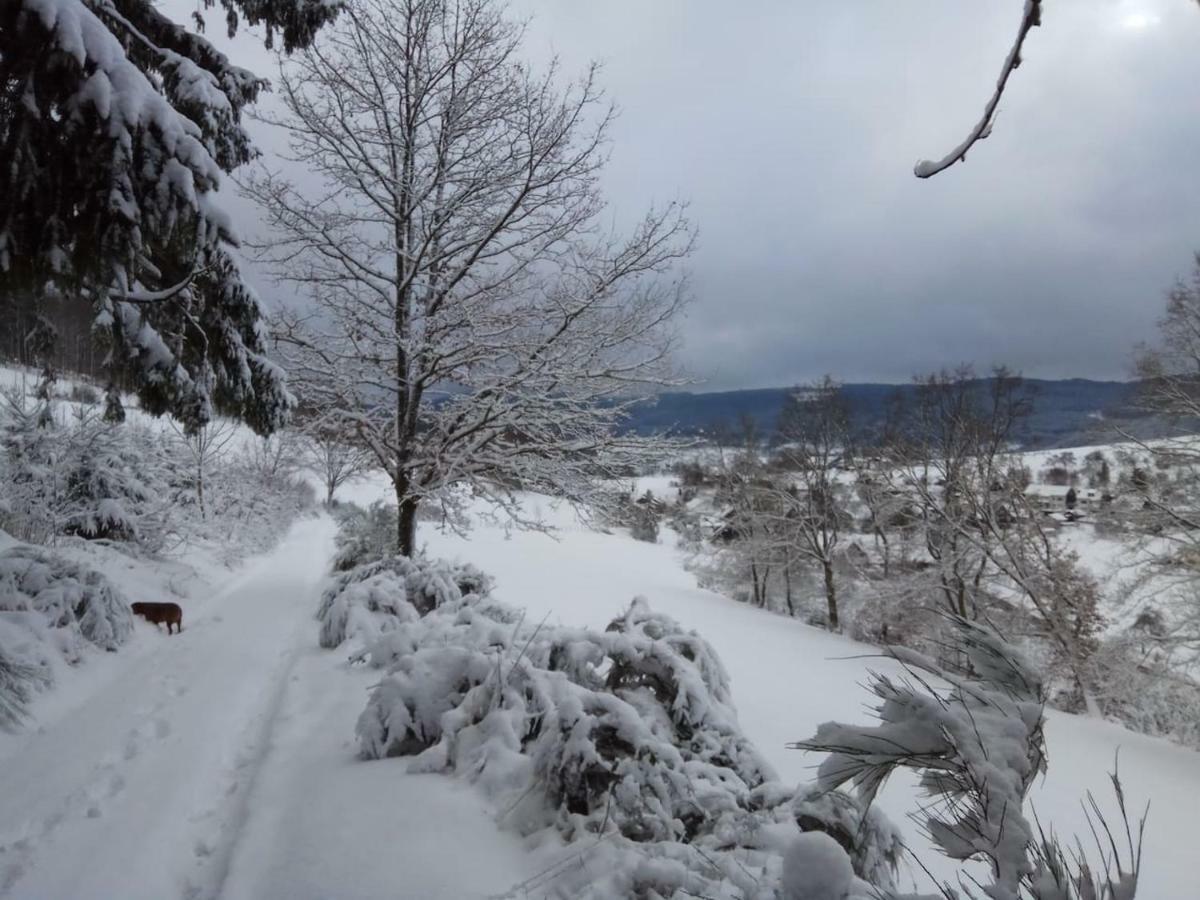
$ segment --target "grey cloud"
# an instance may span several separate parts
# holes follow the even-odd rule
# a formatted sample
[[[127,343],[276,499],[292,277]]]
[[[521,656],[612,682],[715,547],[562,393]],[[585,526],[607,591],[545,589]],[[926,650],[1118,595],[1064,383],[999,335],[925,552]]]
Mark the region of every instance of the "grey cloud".
[[[536,61],[557,52],[565,73],[579,72],[593,57],[605,62],[603,81],[620,108],[607,183],[614,218],[627,221],[652,202],[687,197],[702,235],[691,267],[695,299],[683,328],[685,366],[712,389],[787,384],[829,372],[848,380],[906,380],[911,373],[961,361],[1006,362],[1032,376],[1127,377],[1132,344],[1152,337],[1166,287],[1188,268],[1200,240],[1200,94],[1200,9],[1178,0],[1055,0],[1013,80],[994,135],[975,149],[967,163],[924,183],[910,174],[916,159],[939,156],[960,141],[981,110],[1021,14],[1020,0],[983,4],[949,0],[750,0],[737,4],[707,0],[517,0],[514,11],[532,16],[527,43]],[[1138,31],[1120,24],[1137,13],[1158,21]],[[248,66],[270,72],[269,57],[254,49]],[[253,230],[253,210],[234,204],[245,229]],[[267,297],[278,290],[255,275]],[[279,146],[279,136],[262,135],[268,147]]]

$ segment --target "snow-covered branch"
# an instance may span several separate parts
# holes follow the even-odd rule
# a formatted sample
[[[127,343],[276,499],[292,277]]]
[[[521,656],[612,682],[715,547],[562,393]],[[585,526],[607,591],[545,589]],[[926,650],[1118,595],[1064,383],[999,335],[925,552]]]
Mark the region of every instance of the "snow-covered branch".
[[[964,141],[948,154],[938,161],[922,160],[915,165],[914,174],[919,178],[929,178],[966,159],[967,153],[980,141],[990,136],[998,113],[999,106],[1011,76],[1020,65],[1025,42],[1032,29],[1041,25],[1042,0],[1025,0],[1021,23],[1015,40],[1006,58],[994,91],[987,101],[982,117],[971,130]]]

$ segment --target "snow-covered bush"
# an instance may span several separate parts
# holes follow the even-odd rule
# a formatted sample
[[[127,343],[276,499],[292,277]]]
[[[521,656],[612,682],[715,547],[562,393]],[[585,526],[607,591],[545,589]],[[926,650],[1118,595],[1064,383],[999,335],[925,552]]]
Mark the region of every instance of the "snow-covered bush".
[[[890,887],[904,848],[900,832],[876,807],[863,805],[857,797],[842,791],[826,791],[815,785],[797,791],[793,804],[793,813],[802,832],[821,832],[836,841],[848,856],[854,873],[860,878],[879,888]]]
[[[1200,686],[1188,665],[1181,663],[1152,642],[1148,651],[1144,634],[1132,630],[1111,636],[1102,642],[1092,660],[1098,705],[1105,716],[1117,719],[1126,727],[1136,732],[1163,737],[1200,749]]]
[[[70,561],[43,549],[26,545],[17,545],[0,553],[0,612],[37,612],[51,628],[59,629],[73,641],[75,635],[105,650],[114,650],[128,639],[133,630],[133,618],[127,599],[101,573]]]
[[[19,727],[33,693],[53,683],[57,666],[80,663],[87,645],[115,651],[133,632],[133,617],[126,599],[101,573],[39,548],[19,543],[0,552],[0,730]]]
[[[22,394],[10,394],[0,414],[0,484],[6,508],[0,525],[18,537],[38,543],[66,535],[95,539],[147,542],[152,550],[158,547],[166,531],[169,494],[165,475],[172,460],[163,454],[158,438],[148,430],[106,422],[93,410],[84,408],[73,416],[44,418],[41,405],[29,405]]]
[[[365,563],[381,559],[395,553],[398,523],[396,505],[376,501],[366,508],[351,504],[343,504],[336,508],[340,526],[336,541],[336,549],[333,565],[334,571],[348,571]]]
[[[300,477],[282,476],[265,482],[254,469],[235,461],[223,466],[208,478],[206,514],[201,515],[196,507],[189,507],[189,516],[178,523],[179,530],[222,547],[224,561],[232,564],[249,555],[267,551],[279,541],[293,522],[304,516],[312,515],[316,507],[316,494],[311,485]]]
[[[441,606],[462,601],[465,595],[480,600],[491,592],[491,579],[473,567],[394,555],[356,567],[337,575],[322,596],[317,615],[320,626],[319,642],[322,647],[335,648],[352,636],[367,639],[392,630],[400,623],[413,620]]]
[[[547,833],[567,842],[587,841],[588,871],[568,867],[553,874],[555,895],[588,898],[777,898],[786,843],[798,837],[791,807],[793,796],[738,728],[725,671],[709,644],[638,599],[603,632],[528,623],[518,612],[476,592],[419,607],[407,585],[387,605],[379,595],[397,583],[387,573],[408,573],[399,557],[339,575],[322,605],[326,621],[334,617],[340,598],[361,595],[354,605],[374,606],[389,619],[368,641],[364,657],[387,672],[373,691],[356,727],[363,757],[411,756],[410,771],[459,773],[479,783],[504,811],[504,823],[525,834]]]
[[[11,649],[12,637],[9,633],[10,626],[0,618],[0,730],[13,730],[22,724],[27,714],[27,706],[34,691],[48,683],[49,679],[45,668],[27,661]]]

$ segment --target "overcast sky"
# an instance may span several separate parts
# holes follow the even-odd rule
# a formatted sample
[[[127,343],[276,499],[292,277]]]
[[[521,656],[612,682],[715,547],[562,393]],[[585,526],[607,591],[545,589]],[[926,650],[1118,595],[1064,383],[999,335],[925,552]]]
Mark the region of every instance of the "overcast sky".
[[[1052,0],[1008,91],[995,133],[962,164],[927,182],[910,174],[917,158],[939,158],[962,139],[981,113],[1021,16],[1022,0],[635,0],[515,0],[513,10],[532,16],[527,43],[535,60],[557,53],[567,73],[579,71],[593,58],[604,62],[603,83],[622,111],[615,128],[607,187],[615,218],[633,217],[652,202],[686,198],[701,235],[691,267],[694,300],[683,328],[683,364],[708,389],[786,385],[829,373],[848,381],[903,381],[916,372],[961,362],[1008,364],[1030,376],[1125,378],[1134,342],[1152,338],[1167,286],[1188,269],[1200,239],[1200,11],[1193,0]],[[262,294],[277,298],[280,290],[255,276]]]

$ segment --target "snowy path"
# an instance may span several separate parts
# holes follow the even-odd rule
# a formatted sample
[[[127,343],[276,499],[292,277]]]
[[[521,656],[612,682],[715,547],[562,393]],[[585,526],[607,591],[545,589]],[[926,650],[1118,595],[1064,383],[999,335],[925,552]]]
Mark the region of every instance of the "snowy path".
[[[170,898],[465,897],[489,894],[524,876],[516,842],[498,833],[473,793],[445,779],[409,778],[399,766],[357,763],[350,740],[368,681],[344,671],[340,655],[316,651],[313,610],[332,548],[333,524],[325,518],[300,522],[274,552],[251,563],[232,584],[185,620],[182,636],[143,633],[127,659],[119,653],[76,707],[55,710],[56,717],[19,741],[0,765],[0,897],[36,900],[91,898],[166,900]],[[430,810],[492,852],[491,874],[506,879],[484,885],[477,872],[450,872],[433,860],[440,838],[414,810]]]

